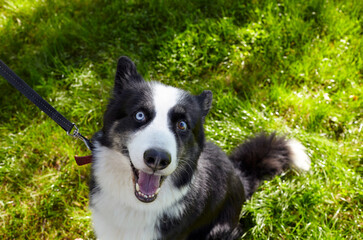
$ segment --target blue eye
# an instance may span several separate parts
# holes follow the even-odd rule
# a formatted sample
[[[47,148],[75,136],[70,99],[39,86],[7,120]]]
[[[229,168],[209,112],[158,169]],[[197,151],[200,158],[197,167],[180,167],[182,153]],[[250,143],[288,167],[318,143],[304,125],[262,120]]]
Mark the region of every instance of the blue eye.
[[[187,130],[187,123],[184,121],[182,120],[178,122],[177,125],[178,129],[183,131]]]
[[[136,113],[135,116],[134,116],[137,121],[141,122],[145,121],[146,117],[144,112],[140,111]]]

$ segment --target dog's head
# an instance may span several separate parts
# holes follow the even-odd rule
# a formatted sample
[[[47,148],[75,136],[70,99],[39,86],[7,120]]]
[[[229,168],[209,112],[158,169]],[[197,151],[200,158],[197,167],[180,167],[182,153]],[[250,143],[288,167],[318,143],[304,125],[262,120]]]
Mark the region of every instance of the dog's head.
[[[126,57],[121,57],[118,62],[113,94],[104,117],[104,124],[102,132],[102,144],[121,154],[129,163],[132,174],[132,182],[136,198],[143,202],[151,202],[155,200],[164,180],[169,177],[175,187],[180,188],[190,182],[205,141],[203,126],[204,120],[211,106],[212,96],[211,91],[205,91],[197,96],[192,95],[185,91],[155,82],[147,82],[139,75],[133,62]]]

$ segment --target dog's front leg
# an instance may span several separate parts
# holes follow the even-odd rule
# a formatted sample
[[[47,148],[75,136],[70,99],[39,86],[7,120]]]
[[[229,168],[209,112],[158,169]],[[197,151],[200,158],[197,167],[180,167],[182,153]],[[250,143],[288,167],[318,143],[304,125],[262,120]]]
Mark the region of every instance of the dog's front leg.
[[[239,224],[236,226],[231,226],[230,223],[218,223],[212,228],[206,239],[211,240],[232,240],[239,239],[242,235],[243,233],[241,225]]]

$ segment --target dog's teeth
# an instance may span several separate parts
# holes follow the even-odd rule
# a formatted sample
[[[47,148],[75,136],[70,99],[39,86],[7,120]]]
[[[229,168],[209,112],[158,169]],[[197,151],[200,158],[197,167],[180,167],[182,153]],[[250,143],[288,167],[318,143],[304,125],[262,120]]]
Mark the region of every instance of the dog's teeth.
[[[140,191],[140,188],[138,184],[137,183],[135,184],[136,188],[137,195],[138,195],[147,199],[150,199],[155,198],[157,194],[160,190],[160,188],[158,188],[155,194],[153,194],[149,195],[144,193]]]

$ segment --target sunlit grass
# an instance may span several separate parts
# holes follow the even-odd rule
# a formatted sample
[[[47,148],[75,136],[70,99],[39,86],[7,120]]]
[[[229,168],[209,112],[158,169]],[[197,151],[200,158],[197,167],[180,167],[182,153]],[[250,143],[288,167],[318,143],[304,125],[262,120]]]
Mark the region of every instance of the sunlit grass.
[[[306,174],[290,172],[264,184],[245,206],[241,214],[243,221],[252,223],[245,234],[244,239],[363,239],[362,127],[362,95],[363,49],[362,29],[363,1],[333,1],[313,0],[301,2],[289,0],[279,1],[116,1],[0,1],[0,57],[37,91],[71,121],[76,122],[82,133],[89,137],[102,127],[102,117],[111,91],[117,58],[121,55],[128,55],[135,61],[140,71],[146,78],[183,88],[197,94],[206,88],[213,91],[213,107],[206,121],[206,136],[228,152],[254,132],[273,131],[298,139],[305,145],[312,160],[312,171]],[[88,207],[88,190],[89,166],[77,167],[72,156],[89,154],[83,144],[69,137],[57,125],[2,79],[0,83],[0,239],[94,239]]]

